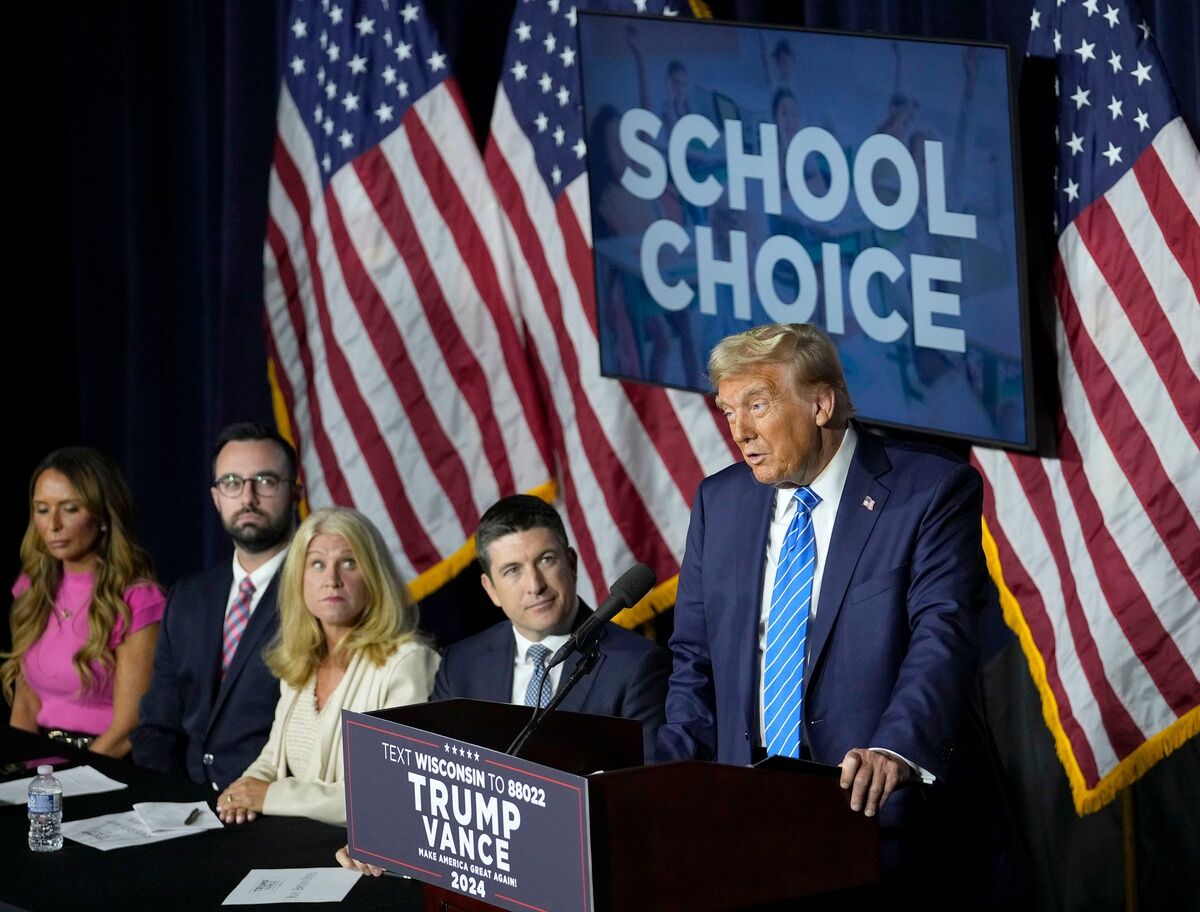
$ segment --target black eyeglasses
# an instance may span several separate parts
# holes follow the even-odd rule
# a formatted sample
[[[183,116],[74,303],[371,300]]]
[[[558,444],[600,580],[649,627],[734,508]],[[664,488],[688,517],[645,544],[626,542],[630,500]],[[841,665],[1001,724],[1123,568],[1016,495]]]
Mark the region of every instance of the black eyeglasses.
[[[242,494],[244,486],[248,481],[252,486],[253,492],[259,496],[268,498],[276,495],[280,490],[282,486],[292,483],[293,479],[282,478],[270,473],[261,473],[249,478],[244,478],[235,474],[227,474],[215,480],[213,486],[225,497],[233,498]]]

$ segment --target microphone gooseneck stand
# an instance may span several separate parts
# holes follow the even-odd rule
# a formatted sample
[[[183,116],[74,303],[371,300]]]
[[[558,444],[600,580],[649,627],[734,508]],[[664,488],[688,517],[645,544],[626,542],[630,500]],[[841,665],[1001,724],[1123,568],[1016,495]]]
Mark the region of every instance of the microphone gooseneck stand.
[[[535,707],[530,719],[505,752],[511,756],[519,756],[526,743],[540,727],[547,715],[557,707],[577,684],[584,677],[593,669],[599,659],[598,637],[586,647],[586,651],[565,684],[559,688],[545,708]]]

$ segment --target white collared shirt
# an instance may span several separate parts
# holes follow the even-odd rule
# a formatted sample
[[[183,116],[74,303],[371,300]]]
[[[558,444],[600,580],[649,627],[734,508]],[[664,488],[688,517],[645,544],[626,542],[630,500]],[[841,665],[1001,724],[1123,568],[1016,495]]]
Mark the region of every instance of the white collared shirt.
[[[514,662],[512,691],[510,695],[510,703],[524,706],[526,692],[534,674],[535,664],[528,656],[528,649],[536,644],[522,635],[514,625],[513,630],[516,646],[516,650]],[[546,636],[540,643],[548,648],[551,656],[568,641],[570,632]],[[556,692],[560,681],[564,662],[549,670],[552,694]],[[569,632],[574,626],[575,619],[579,609],[577,601],[575,609],[571,613],[566,627]]]
[[[225,616],[227,617],[239,593],[240,585],[243,579],[248,575],[255,588],[251,601],[250,611],[251,615],[263,596],[271,581],[285,559],[288,549],[285,547],[267,561],[248,574],[246,570],[242,567],[235,550],[232,560],[232,567],[233,579],[227,601]]]

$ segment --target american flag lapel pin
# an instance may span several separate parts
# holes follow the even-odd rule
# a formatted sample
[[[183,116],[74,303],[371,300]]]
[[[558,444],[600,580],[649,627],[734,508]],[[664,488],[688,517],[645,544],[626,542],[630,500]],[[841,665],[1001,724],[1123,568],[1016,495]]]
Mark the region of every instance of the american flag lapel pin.
[[[869,511],[873,511],[875,504],[874,499],[870,496],[866,496],[861,504]]]

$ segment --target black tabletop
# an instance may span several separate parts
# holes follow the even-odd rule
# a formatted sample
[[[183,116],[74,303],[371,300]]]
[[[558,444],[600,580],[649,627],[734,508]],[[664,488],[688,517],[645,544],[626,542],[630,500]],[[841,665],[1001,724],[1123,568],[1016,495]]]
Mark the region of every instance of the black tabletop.
[[[251,869],[322,867],[336,865],[334,853],[346,840],[345,829],[303,818],[262,816],[253,822],[143,846],[102,851],[66,839],[60,852],[36,853],[28,850],[26,807],[0,805],[0,908],[10,906],[30,912],[57,912],[111,910],[214,910]],[[85,763],[130,787],[116,791],[64,799],[64,820],[78,820],[129,810],[136,801],[214,801],[214,792],[200,785],[137,768],[130,763],[77,751],[4,725],[0,729],[0,766],[4,767],[4,779],[23,778],[36,772],[14,766],[44,758],[58,758],[57,769]],[[336,908],[354,910],[420,910],[421,884],[397,877],[361,878]],[[271,904],[272,908],[297,907],[293,904]]]

